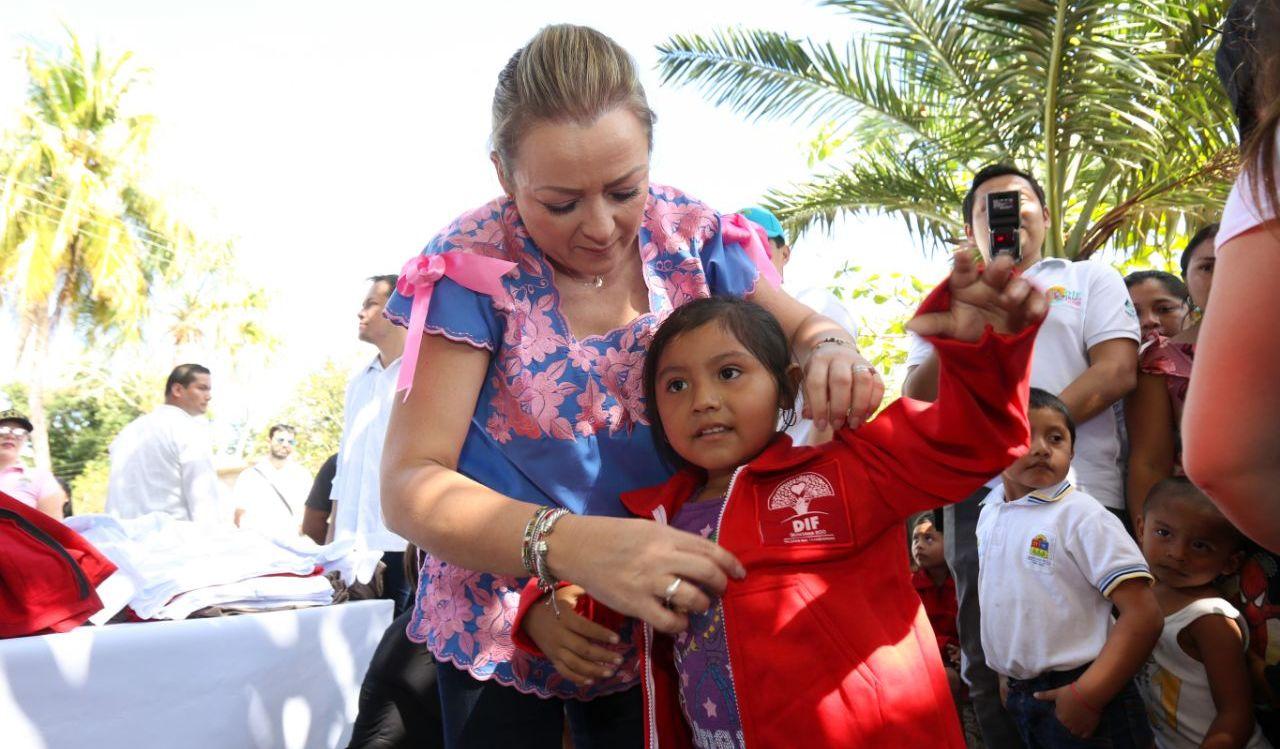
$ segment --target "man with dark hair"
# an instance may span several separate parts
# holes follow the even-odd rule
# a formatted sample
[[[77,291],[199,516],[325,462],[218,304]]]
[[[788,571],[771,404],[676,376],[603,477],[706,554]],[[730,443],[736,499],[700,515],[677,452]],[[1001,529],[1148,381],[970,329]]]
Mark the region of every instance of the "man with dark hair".
[[[303,517],[303,505],[312,481],[311,473],[292,459],[296,445],[296,430],[288,424],[275,424],[268,430],[268,456],[240,473],[233,488],[234,521],[239,527],[250,528],[269,535],[299,536]]]
[[[1046,292],[1051,309],[1038,334],[1031,367],[1031,385],[1057,395],[1066,405],[1080,433],[1072,466],[1073,481],[1123,519],[1127,516],[1120,465],[1120,444],[1113,405],[1136,386],[1138,333],[1138,319],[1120,273],[1103,263],[1042,257],[1042,248],[1053,217],[1046,206],[1044,192],[1032,174],[1007,164],[992,164],[976,173],[962,204],[966,237],[988,262],[992,257],[987,211],[987,196],[996,192],[1016,192],[1019,196],[1021,257],[1016,266],[1025,278]],[[998,476],[972,496],[943,510],[946,557],[956,581],[964,675],[988,746],[1016,747],[1021,745],[1015,726],[1000,705],[997,677],[986,665],[980,639],[980,614],[977,591],[978,565],[975,530],[982,499],[1001,482]],[[930,345],[913,335],[910,341],[903,395],[930,402],[937,396],[938,360]]]
[[[167,513],[178,519],[202,522],[227,522],[232,519],[220,496],[220,487],[212,461],[212,443],[206,422],[198,418],[206,412],[211,398],[211,371],[198,364],[183,364],[173,369],[166,382],[165,403],[153,411],[138,418],[121,430],[110,446],[111,467],[105,512],[121,517],[130,518],[158,511]]]
[[[377,355],[349,380],[344,403],[344,424],[332,493],[332,533],[335,540],[352,538],[357,549],[382,551],[386,567],[385,594],[396,603],[397,616],[409,607],[414,595],[403,573],[403,558],[407,541],[388,530],[381,510],[380,481],[381,455],[400,366],[406,331],[384,317],[383,308],[396,284],[396,275],[373,276],[358,315],[358,338],[377,347]]]

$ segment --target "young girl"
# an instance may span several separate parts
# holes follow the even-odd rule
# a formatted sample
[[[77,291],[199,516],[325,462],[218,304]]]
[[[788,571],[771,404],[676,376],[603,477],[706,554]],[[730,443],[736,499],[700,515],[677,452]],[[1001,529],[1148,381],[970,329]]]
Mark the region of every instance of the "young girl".
[[[979,277],[972,260],[959,255],[951,281],[932,292],[911,326],[937,346],[943,366],[936,404],[899,400],[866,426],[838,431],[833,442],[814,448],[794,448],[775,426],[794,407],[795,379],[785,337],[773,317],[750,302],[719,298],[696,300],[674,311],[654,337],[644,369],[653,431],[682,468],[665,485],[622,497],[630,511],[714,539],[742,560],[748,576],[730,583],[717,602],[677,577],[657,595],[688,618],[689,627],[671,639],[645,628],[642,668],[648,747],[913,746],[964,747],[940,654],[903,556],[905,517],[970,493],[1025,449],[1029,356],[1045,305],[1043,297],[1019,279],[1009,280],[1010,264],[1002,258]],[[556,592],[557,609],[537,604],[537,588],[527,587],[516,624],[518,646],[547,655],[568,678],[586,681],[612,672],[609,632],[585,618],[607,619],[571,587]]]
[[[1164,629],[1141,681],[1158,747],[1166,749],[1189,747],[1271,747],[1254,723],[1250,693],[1250,679],[1245,656],[1247,624],[1236,608],[1227,602],[1213,584],[1218,577],[1236,573],[1244,556],[1244,538],[1201,491],[1184,478],[1167,478],[1158,483],[1148,496],[1137,526],[1143,552],[1157,581],[1154,591],[1165,617]]]

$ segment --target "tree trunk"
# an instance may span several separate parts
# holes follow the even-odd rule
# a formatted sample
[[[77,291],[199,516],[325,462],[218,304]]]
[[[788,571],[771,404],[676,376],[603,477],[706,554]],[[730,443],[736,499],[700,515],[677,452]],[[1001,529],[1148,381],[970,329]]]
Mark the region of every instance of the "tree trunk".
[[[49,343],[52,323],[47,311],[41,303],[37,302],[27,311],[31,321],[32,347],[28,370],[28,416],[32,423],[33,429],[31,439],[37,469],[51,470],[48,423],[45,405],[44,379],[49,356]]]

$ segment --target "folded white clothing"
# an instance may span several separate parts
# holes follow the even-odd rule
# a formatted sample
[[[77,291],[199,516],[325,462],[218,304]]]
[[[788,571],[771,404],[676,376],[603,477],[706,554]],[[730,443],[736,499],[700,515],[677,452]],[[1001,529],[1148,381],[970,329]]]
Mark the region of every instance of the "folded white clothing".
[[[354,552],[350,541],[322,546],[305,537],[288,538],[270,537],[254,531],[225,526],[178,520],[164,513],[153,513],[136,518],[124,519],[97,514],[73,516],[65,522],[106,555],[131,581],[136,592],[126,602],[141,619],[165,618],[160,613],[177,595],[272,574],[310,575],[318,566],[325,572],[337,570],[349,585],[362,569],[375,563],[381,552]]]
[[[162,608],[154,618],[163,619],[184,619],[197,610],[210,606],[234,606],[238,608],[273,608],[292,605],[325,605],[332,601],[334,590],[329,580],[321,574],[303,577],[291,576],[272,576],[260,577],[199,589],[178,595]]]

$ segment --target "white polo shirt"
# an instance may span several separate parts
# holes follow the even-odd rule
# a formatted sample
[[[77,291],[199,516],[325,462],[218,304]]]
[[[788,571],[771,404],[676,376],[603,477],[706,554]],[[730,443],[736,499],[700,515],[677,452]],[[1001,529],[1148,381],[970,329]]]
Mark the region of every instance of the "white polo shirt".
[[[121,518],[132,518],[159,511],[178,519],[199,522],[231,522],[233,515],[221,495],[221,488],[212,461],[212,444],[206,421],[193,417],[179,407],[165,404],[129,423],[114,439],[109,449],[111,463],[105,512]]]
[[[331,498],[338,502],[334,524],[334,540],[354,538],[357,550],[404,551],[408,542],[387,529],[382,513],[380,497],[380,471],[383,446],[401,363],[399,357],[384,369],[376,355],[364,369],[352,377],[347,387],[344,410],[344,426]]]
[[[1065,481],[1052,488],[1037,491],[1014,501],[1006,501],[1003,484],[994,488],[984,501],[977,525],[982,646],[989,666],[997,672],[1016,679],[1028,679],[1045,672],[1069,670],[1092,662],[1099,655],[1112,625],[1110,595],[1120,583],[1133,579],[1153,580],[1143,556],[1118,519],[1092,497]]]
[[[1088,350],[1099,343],[1114,339],[1140,340],[1137,315],[1120,274],[1110,266],[1090,260],[1074,262],[1059,258],[1045,258],[1022,273],[1023,277],[1033,282],[1049,299],[1050,311],[1037,336],[1030,372],[1030,385],[1058,395],[1089,367]],[[1110,406],[1077,427],[1073,473],[1079,486],[1108,507],[1125,508],[1123,480],[1120,464],[1120,443],[1115,411]],[[932,351],[932,345],[910,333],[907,366],[920,365]]]

